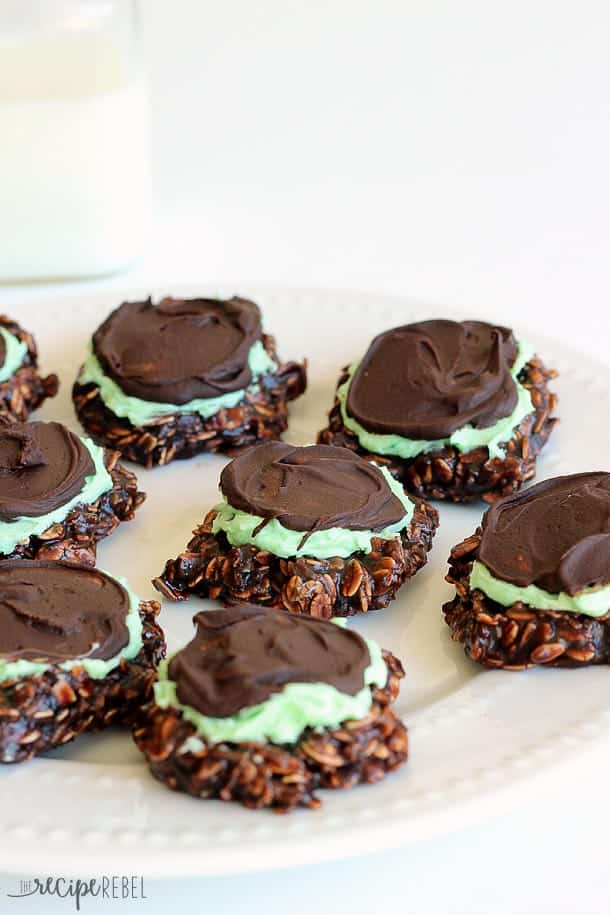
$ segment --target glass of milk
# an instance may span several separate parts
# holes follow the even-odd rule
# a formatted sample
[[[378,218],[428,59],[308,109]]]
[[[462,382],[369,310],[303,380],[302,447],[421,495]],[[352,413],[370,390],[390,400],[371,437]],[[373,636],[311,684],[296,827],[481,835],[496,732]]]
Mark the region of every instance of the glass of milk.
[[[126,267],[142,252],[149,220],[150,189],[146,92],[139,58],[137,7],[135,0],[0,0],[0,282],[101,275]]]

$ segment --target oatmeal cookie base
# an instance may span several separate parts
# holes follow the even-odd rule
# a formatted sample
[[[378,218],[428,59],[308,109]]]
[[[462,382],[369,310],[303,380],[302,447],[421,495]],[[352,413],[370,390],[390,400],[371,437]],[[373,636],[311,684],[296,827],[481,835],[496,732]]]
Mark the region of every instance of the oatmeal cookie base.
[[[386,607],[406,580],[411,577],[425,564],[438,523],[436,508],[417,498],[411,523],[398,536],[390,540],[372,537],[370,553],[356,553],[347,558],[334,557],[326,559],[306,557],[284,559],[252,545],[232,546],[224,533],[213,534],[212,526],[216,513],[211,510],[181,555],[167,562],[163,573],[153,581],[155,588],[169,599],[186,600],[191,594],[226,601],[247,601],[326,619],[336,616],[343,617]]]

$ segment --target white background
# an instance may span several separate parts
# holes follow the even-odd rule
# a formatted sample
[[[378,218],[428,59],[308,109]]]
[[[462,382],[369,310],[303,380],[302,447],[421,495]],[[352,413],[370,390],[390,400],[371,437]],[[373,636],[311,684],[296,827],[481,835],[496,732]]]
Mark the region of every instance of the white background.
[[[571,340],[584,354],[610,363],[610,165],[610,8],[605,2],[456,0],[222,0],[143,0],[143,19],[151,88],[155,215],[146,257],[125,276],[75,285],[0,288],[0,307],[9,312],[34,297],[84,290],[128,285],[226,281],[325,286],[398,292],[437,303],[465,305],[498,321]],[[147,884],[147,902],[84,904],[84,911],[279,913],[343,912],[362,915],[391,906],[420,915],[443,913],[606,913],[610,910],[608,753],[585,753],[580,764],[546,782],[537,800],[487,824],[382,855],[358,847],[359,859],[244,878]],[[28,903],[3,898],[16,885],[13,878],[0,879],[1,909],[27,913]],[[72,912],[69,902],[44,903],[44,911]]]

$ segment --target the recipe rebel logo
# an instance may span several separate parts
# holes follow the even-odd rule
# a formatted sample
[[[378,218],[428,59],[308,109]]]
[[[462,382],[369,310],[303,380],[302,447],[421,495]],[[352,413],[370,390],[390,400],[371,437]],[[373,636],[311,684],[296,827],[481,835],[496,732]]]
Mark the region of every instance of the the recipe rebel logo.
[[[18,899],[36,897],[54,897],[73,901],[75,911],[80,912],[83,901],[89,898],[98,898],[108,900],[144,900],[148,898],[145,892],[144,877],[136,875],[107,875],[87,879],[48,876],[26,878],[19,880],[16,890],[6,894],[9,898]]]

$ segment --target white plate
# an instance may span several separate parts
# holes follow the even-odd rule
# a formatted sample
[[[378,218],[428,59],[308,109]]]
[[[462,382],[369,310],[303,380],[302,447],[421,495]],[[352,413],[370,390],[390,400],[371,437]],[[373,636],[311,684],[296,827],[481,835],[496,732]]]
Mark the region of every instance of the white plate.
[[[321,792],[323,808],[280,817],[266,811],[252,812],[233,804],[196,800],[170,791],[153,780],[127,733],[81,737],[67,748],[23,765],[4,767],[0,775],[2,826],[0,833],[0,869],[35,873],[137,873],[151,876],[239,872],[328,859],[420,839],[498,811],[527,793],[535,801],[535,780],[584,747],[607,736],[610,719],[610,677],[607,669],[535,670],[519,674],[485,670],[468,661],[442,621],[440,607],[453,591],[444,581],[449,548],[476,528],[483,506],[440,506],[441,525],[427,566],[402,591],[391,607],[350,623],[402,657],[408,674],[396,709],[410,727],[411,757],[407,765],[382,783],[342,792]],[[425,317],[439,317],[444,310],[384,296],[213,287],[210,294],[249,293],[263,306],[266,327],[277,336],[282,357],[310,359],[310,386],[305,396],[292,405],[289,439],[297,443],[313,442],[330,406],[339,368],[363,351],[371,337],[381,329]],[[99,548],[99,565],[109,571],[126,575],[142,597],[155,597],[150,581],[183,548],[192,529],[215,500],[222,458],[204,456],[138,475],[148,496],[135,521],[124,526]],[[560,368],[559,390],[561,421],[539,463],[539,478],[607,466],[609,386],[605,369],[555,343],[534,339],[547,364]],[[63,384],[58,398],[48,402],[38,416],[58,419],[77,429],[70,399],[70,388],[91,332],[122,296],[109,293],[56,303],[17,306],[12,313],[38,336],[44,369],[57,371]],[[194,599],[185,604],[164,603],[161,619],[171,650],[192,637],[191,617],[204,603]],[[178,291],[173,289],[129,291],[127,298]],[[200,288],[179,291],[193,295],[203,292]]]

